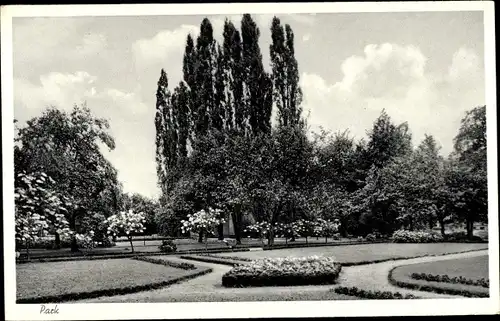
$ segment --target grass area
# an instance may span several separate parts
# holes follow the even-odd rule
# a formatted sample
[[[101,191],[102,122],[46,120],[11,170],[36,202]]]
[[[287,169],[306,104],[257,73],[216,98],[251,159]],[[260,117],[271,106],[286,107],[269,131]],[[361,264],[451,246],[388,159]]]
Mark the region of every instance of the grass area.
[[[336,261],[343,264],[348,263],[362,263],[362,262],[413,257],[431,255],[437,255],[484,249],[488,249],[488,244],[449,243],[413,244],[378,243],[380,244],[368,244],[326,247],[314,247],[304,248],[284,249],[265,251],[255,251],[232,253],[224,253],[216,254],[222,257],[237,257],[254,259],[267,258],[286,257],[290,256],[295,257],[300,257],[318,255],[335,257]]]
[[[477,280],[482,278],[489,279],[488,266],[488,256],[478,256],[475,257],[451,260],[447,260],[423,263],[409,265],[398,267],[398,271],[401,273],[409,276],[413,273],[423,273],[435,275],[447,275],[451,278],[461,276],[467,279]]]
[[[434,275],[447,275],[451,277],[464,277],[468,279],[475,280],[488,277],[487,267],[488,259],[487,255],[473,258],[440,261],[402,266],[394,268],[389,274],[389,280],[392,284],[400,287],[424,291],[456,295],[460,295],[468,297],[489,297],[489,289],[479,285],[472,285],[460,283],[454,283],[430,281],[423,279],[416,279],[411,276],[414,273],[426,273]]]
[[[17,292],[17,300],[23,300],[47,297],[53,297],[72,294],[76,297],[82,293],[89,293],[117,289],[129,289],[131,293],[133,288],[170,281],[187,275],[191,272],[182,269],[130,259],[115,259],[111,260],[77,261],[45,263],[29,263],[16,266]]]

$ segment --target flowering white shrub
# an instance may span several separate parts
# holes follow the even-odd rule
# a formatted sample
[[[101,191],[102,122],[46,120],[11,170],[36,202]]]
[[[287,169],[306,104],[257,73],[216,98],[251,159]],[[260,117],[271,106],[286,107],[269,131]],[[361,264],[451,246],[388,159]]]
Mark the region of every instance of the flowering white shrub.
[[[15,222],[16,240],[21,243],[25,244],[28,250],[31,243],[36,241],[41,237],[56,232],[63,237],[72,234],[65,216],[67,211],[66,206],[71,206],[71,203],[64,196],[60,195],[50,188],[50,184],[55,182],[46,174],[42,172],[29,174],[21,173],[17,175],[15,185]]]
[[[226,222],[220,209],[215,209],[209,208],[207,212],[206,210],[201,210],[193,214],[189,214],[186,220],[181,220],[181,229],[182,233],[186,233],[191,231],[198,233],[205,233],[205,238],[206,248],[208,245],[208,234],[213,234],[215,227]]]
[[[193,214],[189,214],[186,220],[182,220],[181,223],[182,224],[181,229],[184,234],[190,231],[194,232],[198,232],[213,233],[213,229],[218,225],[226,222],[222,216],[222,211],[219,209],[215,209],[209,208],[209,211],[201,210]]]
[[[106,221],[107,226],[108,224],[107,232],[109,235],[116,236],[119,234],[125,234],[129,241],[131,245],[132,252],[134,252],[134,249],[132,241],[132,233],[142,233],[145,229],[144,224],[146,221],[145,216],[142,212],[136,213],[131,210],[127,211],[121,211],[120,213],[110,216]]]
[[[392,238],[393,242],[398,243],[425,243],[442,242],[444,238],[439,234],[433,231],[416,231],[398,230],[393,233]]]
[[[89,231],[88,233],[82,234],[75,234],[75,236],[77,243],[80,248],[91,249],[95,247],[94,235],[94,231]]]

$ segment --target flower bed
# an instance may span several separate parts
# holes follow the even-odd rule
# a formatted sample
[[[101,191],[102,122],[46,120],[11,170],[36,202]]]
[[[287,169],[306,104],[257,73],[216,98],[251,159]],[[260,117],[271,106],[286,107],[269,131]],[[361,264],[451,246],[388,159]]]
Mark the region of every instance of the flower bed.
[[[360,289],[356,287],[337,287],[331,290],[338,294],[340,294],[357,297],[367,299],[416,299],[419,298],[411,294],[403,295],[399,292],[379,291],[368,291]]]
[[[238,265],[222,276],[222,285],[226,287],[276,286],[307,285],[334,284],[341,270],[341,265],[330,257],[325,257],[313,256],[298,258],[288,257],[284,258],[264,259],[256,260],[246,264]]]

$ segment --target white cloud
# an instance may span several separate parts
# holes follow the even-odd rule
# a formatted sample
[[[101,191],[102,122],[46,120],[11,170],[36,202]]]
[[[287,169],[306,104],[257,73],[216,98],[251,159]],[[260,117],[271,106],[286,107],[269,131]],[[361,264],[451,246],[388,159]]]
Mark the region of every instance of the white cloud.
[[[366,97],[378,97],[403,94],[416,82],[424,80],[424,71],[426,59],[418,48],[410,46],[406,47],[387,43],[380,45],[369,45],[364,48],[364,56],[352,56],[345,60],[341,67],[344,77],[341,83],[338,84],[339,88]]]
[[[311,26],[315,23],[316,17],[315,19],[315,15],[307,14],[288,14],[287,17],[288,17],[295,22],[306,25]]]
[[[15,102],[23,105],[24,109],[39,110],[43,109],[48,106],[52,105],[62,109],[71,109],[74,104],[79,104],[92,97],[96,94],[96,90],[94,84],[97,78],[83,71],[80,71],[73,74],[53,72],[40,76],[40,84],[34,84],[26,80],[18,79],[14,79],[14,88]]]
[[[366,45],[363,56],[350,56],[342,64],[343,79],[337,83],[329,84],[319,75],[306,73],[301,74],[301,84],[304,94],[304,110],[310,113],[309,123],[314,131],[320,126],[336,131],[347,129],[358,139],[366,136],[366,130],[370,129],[375,119],[384,108],[396,123],[408,121],[414,138],[414,144],[419,144],[425,133],[432,134],[443,146],[443,153],[451,152],[453,138],[456,134],[464,111],[482,103],[484,99],[484,85],[478,82],[472,91],[463,90],[463,81],[469,75],[480,75],[480,68],[477,57],[472,50],[459,49],[451,58],[448,74],[437,75],[426,72],[426,58],[419,49],[411,46],[405,47],[393,44]]]
[[[164,30],[157,33],[154,37],[147,39],[141,39],[135,42],[132,47],[135,58],[141,62],[145,62],[154,63],[168,59],[170,54],[175,53],[183,52],[186,42],[186,38],[189,33],[196,33],[199,28],[193,25],[183,25],[178,28],[173,30]]]
[[[98,53],[105,48],[107,44],[107,40],[105,35],[101,34],[86,34],[83,38],[81,44],[76,47],[76,51],[80,54],[85,56],[94,54]]]
[[[309,41],[311,37],[311,34],[307,33],[306,35],[305,33],[302,37],[302,40],[305,42]]]

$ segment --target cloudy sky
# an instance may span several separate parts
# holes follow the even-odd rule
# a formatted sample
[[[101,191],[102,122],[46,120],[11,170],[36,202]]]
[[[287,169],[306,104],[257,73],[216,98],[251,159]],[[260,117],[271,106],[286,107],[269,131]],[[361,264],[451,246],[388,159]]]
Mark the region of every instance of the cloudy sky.
[[[314,131],[321,126],[334,132],[348,129],[355,138],[363,138],[384,107],[395,122],[408,121],[413,137],[414,144],[418,144],[426,133],[434,135],[442,147],[442,154],[447,155],[452,150],[452,142],[465,111],[485,102],[483,13],[479,12],[420,12],[416,13],[372,13],[310,14],[276,14],[285,23],[289,23],[296,34],[295,46],[304,98],[303,107],[309,115],[309,124]],[[13,18],[14,115],[21,123],[40,114],[48,104],[68,110],[85,100],[96,116],[108,118],[117,144],[116,149],[105,154],[118,170],[126,192],[136,192],[153,197],[158,194],[155,169],[154,122],[156,84],[162,67],[168,72],[171,90],[180,79],[182,58],[186,36],[190,32],[196,35],[203,16],[150,16],[42,18]],[[261,31],[261,48],[266,66],[269,70],[270,23],[273,15],[253,15]],[[214,27],[216,35],[220,40],[225,15],[208,16]],[[239,26],[241,16],[231,15],[230,19]]]

